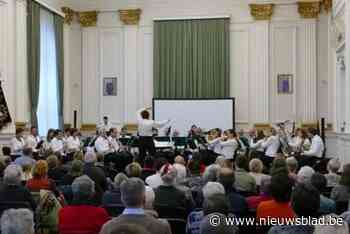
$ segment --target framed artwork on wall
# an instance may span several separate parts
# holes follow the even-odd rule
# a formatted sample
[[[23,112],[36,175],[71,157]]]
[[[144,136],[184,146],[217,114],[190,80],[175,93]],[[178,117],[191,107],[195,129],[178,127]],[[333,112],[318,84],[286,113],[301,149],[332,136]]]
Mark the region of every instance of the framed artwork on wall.
[[[293,92],[293,75],[291,74],[278,74],[277,79],[277,86],[278,94],[292,94]]]
[[[117,96],[117,77],[105,77],[103,80],[103,96]]]

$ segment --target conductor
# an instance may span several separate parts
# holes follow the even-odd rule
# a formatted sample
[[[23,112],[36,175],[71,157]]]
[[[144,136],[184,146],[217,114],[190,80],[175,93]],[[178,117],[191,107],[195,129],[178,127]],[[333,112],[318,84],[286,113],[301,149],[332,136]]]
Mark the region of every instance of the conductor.
[[[170,122],[170,120],[158,121],[150,120],[150,114],[148,110],[151,108],[141,108],[137,113],[138,128],[139,142],[139,158],[140,162],[144,162],[143,161],[148,152],[149,155],[154,156],[156,151],[153,139],[153,128],[160,128],[164,126]]]

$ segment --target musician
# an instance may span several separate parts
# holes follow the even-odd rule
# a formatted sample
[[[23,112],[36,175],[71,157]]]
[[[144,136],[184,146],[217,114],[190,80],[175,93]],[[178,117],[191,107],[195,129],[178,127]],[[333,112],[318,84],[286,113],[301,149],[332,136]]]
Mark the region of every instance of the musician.
[[[81,147],[80,134],[78,130],[74,128],[73,128],[71,129],[70,130],[70,135],[67,139],[66,142],[67,152],[70,153],[74,153],[80,151]]]
[[[60,152],[63,156],[65,152],[65,146],[63,138],[63,132],[60,130],[58,129],[54,131],[54,134],[51,142],[50,143],[51,149],[53,153]]]
[[[266,137],[264,141],[263,143],[262,141],[261,147],[265,149],[265,155],[261,157],[261,159],[266,167],[269,168],[270,166],[270,165],[276,156],[280,147],[280,140],[276,130],[277,129],[271,128],[269,134],[270,132],[270,136]]]
[[[98,125],[98,130],[104,130],[106,133],[109,132],[112,127],[111,122],[110,124],[108,116],[104,116],[103,118],[103,122]]]
[[[99,135],[96,140],[94,144],[96,150],[99,154],[104,155],[108,154],[108,153],[112,152],[112,146],[108,139],[107,135],[104,129],[97,130]]]
[[[294,152],[300,153],[305,150],[307,150],[310,148],[311,144],[306,132],[304,129],[299,128],[294,132],[296,132],[296,136],[292,137],[294,138],[289,137],[288,144],[292,148]]]
[[[108,140],[112,147],[112,151],[114,152],[118,152],[120,148],[120,145],[118,139],[118,132],[117,128],[111,128],[108,135]]]
[[[46,155],[50,153],[52,153],[51,143],[53,139],[55,134],[55,130],[53,129],[49,129],[46,136],[46,139],[45,139],[43,144],[41,148],[41,153],[42,155]]]
[[[155,148],[153,137],[153,129],[157,129],[162,127],[169,123],[170,121],[171,120],[158,121],[150,120],[150,114],[148,110],[151,108],[141,108],[137,113],[138,128],[139,142],[139,150],[140,160],[142,163],[144,159],[147,154],[147,152],[152,156],[154,156],[156,151]]]
[[[38,136],[38,132],[36,127],[34,126],[32,126],[30,130],[30,134],[26,137],[25,142],[28,148],[31,148],[33,153],[38,152],[38,148],[37,150],[38,145],[41,141],[40,137]]]
[[[214,152],[215,154],[220,155],[221,153],[221,145],[220,145],[218,140],[217,139],[221,137],[222,132],[221,129],[217,128],[213,129],[212,129],[209,134],[207,139],[208,145],[208,149]]]
[[[24,129],[20,128],[19,128],[17,129],[16,130],[16,134],[14,138],[12,138],[11,143],[11,150],[13,154],[21,154],[25,145],[24,134]]]
[[[219,137],[212,141],[211,140],[211,144],[215,144],[221,147],[220,148],[221,155],[223,155],[228,165],[232,165],[237,149],[240,147],[240,143],[238,139],[237,135],[233,129],[231,129],[224,131],[223,137]]]
[[[263,157],[265,153],[264,154],[265,149],[262,146],[262,144],[265,140],[265,135],[263,131],[261,130],[255,130],[255,129],[250,132],[249,147],[251,150],[251,158],[259,158]]]
[[[313,166],[315,162],[319,159],[323,157],[324,149],[324,144],[322,139],[318,134],[316,129],[314,128],[309,128],[308,130],[308,134],[311,139],[311,145],[310,149],[301,153],[300,166],[301,167],[306,165],[311,166]]]

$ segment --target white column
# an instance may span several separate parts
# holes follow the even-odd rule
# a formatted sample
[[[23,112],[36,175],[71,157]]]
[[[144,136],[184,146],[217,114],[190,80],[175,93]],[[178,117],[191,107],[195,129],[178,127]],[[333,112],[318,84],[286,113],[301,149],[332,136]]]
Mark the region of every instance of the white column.
[[[249,83],[251,96],[249,97],[250,115],[249,113],[251,123],[269,123],[269,21],[256,21],[251,27],[250,32],[249,51],[250,63],[251,67],[249,76],[250,78]]]
[[[138,54],[137,51],[137,45],[138,25],[125,25],[124,28],[124,60],[124,77],[125,93],[124,91],[125,96],[124,101],[125,99],[125,117],[124,122],[134,124],[136,123],[136,112],[139,107],[139,94],[138,90],[137,69]]]
[[[98,29],[95,27],[86,27],[82,29],[82,124],[95,124],[99,122],[100,104],[100,99],[101,85],[99,73],[99,44]],[[74,60],[70,62],[74,64]]]
[[[345,132],[350,133],[350,82],[350,11],[350,5],[348,1],[346,1],[345,6],[345,37],[346,41],[345,48],[345,52],[346,76],[345,80],[346,84],[346,91],[345,95],[346,99],[345,101],[346,121],[346,127]]]
[[[299,88],[297,95],[300,98],[297,104],[302,107],[299,109],[298,118],[303,122],[315,122],[317,119],[317,56],[316,23],[316,19],[307,19],[301,21],[299,25],[298,35],[299,39],[298,52],[298,73],[297,77],[302,85],[298,86]]]
[[[16,15],[15,19],[16,25],[16,83],[16,106],[15,110],[16,112],[15,121],[28,123],[30,119],[30,113],[29,90],[28,78],[27,65],[27,29],[26,25],[27,9],[27,5],[25,0],[16,0]]]
[[[71,88],[72,84],[70,74],[70,67],[72,62],[70,59],[69,53],[70,43],[70,25],[66,24],[64,24],[64,97],[63,110],[64,124],[73,124],[73,122],[71,118],[72,114],[71,101]]]

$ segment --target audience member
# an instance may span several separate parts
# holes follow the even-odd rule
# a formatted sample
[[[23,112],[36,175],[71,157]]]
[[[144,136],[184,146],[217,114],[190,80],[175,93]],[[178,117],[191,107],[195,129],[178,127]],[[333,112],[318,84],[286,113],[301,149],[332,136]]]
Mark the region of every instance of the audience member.
[[[128,177],[123,173],[119,173],[115,176],[114,181],[114,182],[111,188],[104,193],[102,200],[102,204],[103,206],[116,205],[122,205],[121,196],[120,185],[121,187],[122,182],[126,181]]]
[[[214,213],[204,217],[200,225],[200,234],[233,234],[238,233],[238,228],[234,226],[230,225],[226,225],[224,222],[220,222],[219,225],[212,225],[212,223],[210,221],[211,216],[215,216],[214,215],[221,220],[223,220],[227,217],[226,216],[220,213]]]
[[[170,164],[165,164],[160,171],[161,178],[163,182],[163,184],[159,186],[155,189],[155,198],[154,205],[155,207],[160,206],[165,206],[169,208],[183,208],[187,209],[190,208],[184,192],[176,188],[175,185],[177,172],[175,168]]]
[[[164,158],[158,158],[157,160],[156,158],[155,166],[156,172],[155,174],[150,176],[145,179],[145,183],[151,187],[151,188],[155,189],[159,186],[163,184],[160,174],[160,171],[164,164],[165,166],[166,162],[166,159]]]
[[[66,168],[63,168],[59,159],[56,155],[50,155],[46,160],[48,164],[48,177],[53,180],[56,181],[61,181],[67,172],[65,169]]]
[[[220,169],[220,166],[216,164],[212,164],[206,167],[204,172],[202,176],[203,185],[204,184],[206,184],[208,182],[213,182],[217,181],[217,176]]]
[[[218,182],[222,184],[224,186],[227,199],[228,199],[230,206],[230,212],[239,217],[245,216],[247,214],[248,210],[247,202],[243,196],[237,193],[234,187],[235,181],[235,174],[233,170],[228,168],[222,168],[219,173],[218,180]]]
[[[125,169],[125,174],[126,172],[127,177],[131,178],[134,177],[140,178],[142,173],[142,168],[139,163],[135,162],[132,163],[127,165]]]
[[[327,180],[327,187],[334,187],[339,184],[340,179],[340,175],[337,174],[341,166],[340,162],[338,158],[333,158],[328,162],[327,166],[327,170],[328,172],[325,176]]]
[[[260,203],[264,201],[268,201],[272,200],[271,193],[271,177],[267,177],[267,176],[261,179],[260,193],[259,195],[251,196],[247,197],[246,199],[248,206],[249,209],[253,211],[255,211]]]
[[[298,183],[310,183],[312,175],[315,173],[314,169],[308,166],[304,166],[302,167],[301,167],[297,175]]]
[[[143,227],[151,233],[164,234],[171,234],[169,223],[158,220],[151,216],[145,214],[144,206],[145,196],[145,186],[142,180],[138,178],[129,178],[121,184],[121,189],[122,201],[126,208],[123,212],[123,214],[113,219],[104,225],[100,233],[101,234],[115,234],[120,225],[127,224],[139,226]]]
[[[28,204],[33,211],[35,211],[36,205],[36,204],[30,192],[27,188],[23,186],[21,182],[22,176],[22,170],[20,166],[12,164],[7,167],[4,172],[3,182],[0,187],[0,201],[15,202],[19,202],[28,203]]]
[[[239,191],[252,193],[252,194],[256,193],[256,183],[255,178],[246,171],[246,169],[248,166],[248,161],[246,156],[242,155],[241,155],[236,158],[235,164],[236,168],[235,171],[235,188]]]
[[[0,225],[2,234],[33,234],[35,233],[34,226],[34,216],[32,212],[30,210],[26,209],[8,209],[2,214],[1,219]]]
[[[35,165],[36,161],[32,158],[32,152],[31,148],[24,148],[21,156],[17,158],[14,162],[16,164],[23,167],[24,166],[31,166],[31,167]]]
[[[333,188],[331,192],[330,198],[336,202],[348,202],[350,198],[350,164],[345,164],[343,167],[343,172],[340,179],[339,184],[334,187]]]
[[[95,234],[99,232],[103,224],[109,220],[109,217],[105,209],[97,207],[90,205],[90,200],[94,197],[95,189],[95,183],[88,176],[84,175],[75,179],[72,185],[73,197],[73,204],[63,207],[59,212],[59,221],[58,228],[60,234],[70,234],[74,233]]]
[[[146,156],[148,157],[145,157],[144,164],[142,169],[141,178],[144,182],[145,181],[147,177],[154,175],[156,172],[154,168],[154,158],[150,156]]]
[[[317,217],[320,203],[320,195],[317,189],[307,182],[307,184],[303,183],[299,183],[294,189],[292,194],[291,203],[293,210],[298,217],[306,217],[304,218],[313,217]],[[314,230],[314,226],[310,225],[283,225],[275,226],[270,229],[269,234],[291,233],[306,234],[313,234]]]
[[[63,185],[71,185],[76,178],[82,176],[83,174],[83,169],[84,165],[82,161],[78,160],[73,160],[71,167],[68,173],[63,176],[61,183]]]
[[[298,162],[295,157],[288,157],[286,160],[287,168],[289,173],[289,177],[295,182],[297,182],[297,176],[298,166]]]
[[[40,161],[37,161],[33,169],[33,178],[27,181],[26,186],[30,191],[40,191],[41,189],[48,190],[54,190],[54,182],[48,179],[48,166],[47,161],[43,160],[38,160]]]
[[[249,174],[254,177],[257,186],[261,186],[261,180],[266,177],[268,176],[262,173],[263,169],[263,164],[261,160],[256,158],[254,159],[252,159],[249,163]]]
[[[282,174],[277,174],[272,176],[271,181],[271,192],[272,200],[268,201],[261,202],[257,208],[257,212],[256,214],[257,218],[291,218],[295,217],[294,211],[292,209],[289,204],[292,190],[293,183],[292,182],[288,175]]]
[[[325,176],[319,173],[314,173],[311,178],[311,184],[319,191],[320,195],[320,203],[319,214],[328,214],[336,212],[336,206],[334,201],[328,198],[321,193],[325,190],[327,184],[327,180],[326,180]]]

